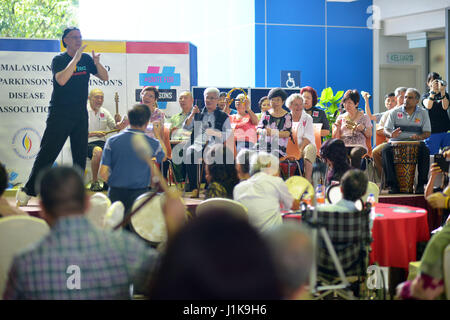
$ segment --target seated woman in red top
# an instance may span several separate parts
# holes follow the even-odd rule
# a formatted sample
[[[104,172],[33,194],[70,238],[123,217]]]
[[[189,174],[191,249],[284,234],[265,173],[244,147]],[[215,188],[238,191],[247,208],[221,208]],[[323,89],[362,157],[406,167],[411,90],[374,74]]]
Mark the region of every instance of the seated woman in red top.
[[[239,152],[242,148],[251,149],[257,141],[256,126],[258,123],[258,118],[254,112],[252,111],[250,102],[248,98],[246,100],[244,94],[239,94],[236,98],[235,102],[237,113],[229,116],[230,120],[230,124],[234,131],[234,137],[235,139],[237,152]]]

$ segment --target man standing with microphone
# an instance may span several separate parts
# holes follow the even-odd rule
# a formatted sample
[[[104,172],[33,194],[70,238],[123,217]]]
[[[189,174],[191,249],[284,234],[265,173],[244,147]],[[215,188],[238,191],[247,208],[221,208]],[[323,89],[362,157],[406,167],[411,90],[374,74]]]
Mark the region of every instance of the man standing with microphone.
[[[92,51],[92,57],[82,52],[87,45],[82,46],[82,37],[79,29],[75,27],[69,27],[64,30],[62,38],[63,45],[67,51],[54,57],[52,61],[53,85],[53,90],[50,102],[49,113],[39,151],[35,161],[28,181],[23,188],[18,190],[16,197],[16,205],[26,205],[31,197],[37,195],[35,189],[35,182],[38,175],[43,169],[52,166],[68,137],[70,137],[73,164],[78,167],[84,172],[87,154],[88,132],[88,120],[87,107],[89,79],[91,73],[103,81],[108,81],[108,74],[106,70],[100,63],[100,55]]]

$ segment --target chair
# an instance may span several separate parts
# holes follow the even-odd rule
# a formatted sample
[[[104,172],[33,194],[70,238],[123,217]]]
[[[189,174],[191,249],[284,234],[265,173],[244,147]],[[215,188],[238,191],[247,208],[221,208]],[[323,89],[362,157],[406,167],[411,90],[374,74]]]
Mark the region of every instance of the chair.
[[[247,220],[248,218],[248,211],[246,207],[240,203],[234,200],[223,198],[210,198],[200,203],[196,208],[196,216],[199,216],[208,212],[213,212],[216,210],[226,209],[225,210],[233,212],[237,216],[243,218]]]
[[[334,204],[341,200],[343,197],[340,187],[342,186],[339,184],[335,184],[330,186],[329,186],[326,191],[326,201],[331,204]],[[363,201],[364,197],[363,195],[363,198],[356,201],[355,200],[355,205],[358,210],[362,210],[364,206],[365,201]],[[367,198],[368,197],[364,198],[367,199]]]
[[[288,179],[285,182],[287,186],[289,191],[295,200],[296,199],[300,199],[305,193],[312,199],[313,198],[315,193],[312,185],[306,178],[298,176],[293,176]]]
[[[364,285],[367,266],[369,249],[372,239],[370,234],[369,219],[370,206],[359,211],[351,212],[339,212],[317,211],[317,224],[325,228],[342,266],[348,282],[353,284],[352,288],[358,295],[360,286]],[[318,252],[317,253],[318,278],[322,283],[322,285],[330,285],[340,282],[331,257],[322,238],[317,243]],[[355,295],[347,289],[328,289],[318,293],[316,299],[321,299],[330,294],[346,299],[353,299]],[[312,225],[312,213],[308,212],[303,215],[302,221]]]
[[[40,240],[49,233],[50,229],[46,222],[43,220],[38,218],[27,216],[11,216],[0,219],[0,298],[2,297],[7,282],[9,269],[15,255]]]
[[[319,158],[320,154],[320,150],[322,142],[321,133],[322,123],[314,123],[313,125],[314,129],[315,143],[317,150],[317,155]]]
[[[111,205],[110,199],[104,194],[99,192],[90,196],[90,205],[88,210],[86,216],[90,222],[98,228],[103,229],[104,227],[104,218],[108,210]]]
[[[446,296],[447,300],[450,300],[450,244],[449,244],[444,251],[443,265],[444,271],[444,279]]]
[[[123,203],[120,201],[115,201],[108,209],[104,217],[103,228],[109,230],[113,230],[117,225],[121,223],[124,217],[124,213],[125,209]],[[120,228],[118,231],[121,230]]]
[[[366,202],[369,195],[372,194],[373,194],[377,203],[378,203],[379,196],[380,190],[376,183],[369,181],[368,184],[366,193],[363,195],[362,200],[364,203]]]

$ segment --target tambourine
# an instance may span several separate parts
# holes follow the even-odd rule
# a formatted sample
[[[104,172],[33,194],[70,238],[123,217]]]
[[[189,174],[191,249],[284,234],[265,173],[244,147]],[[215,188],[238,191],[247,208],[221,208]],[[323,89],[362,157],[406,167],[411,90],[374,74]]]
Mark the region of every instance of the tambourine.
[[[247,93],[241,88],[233,88],[228,92],[226,97],[227,105],[229,106],[233,103],[235,99],[233,98],[231,98],[231,94],[235,91],[237,90],[241,91],[244,95],[244,99],[241,98],[240,101],[243,102],[247,99]]]

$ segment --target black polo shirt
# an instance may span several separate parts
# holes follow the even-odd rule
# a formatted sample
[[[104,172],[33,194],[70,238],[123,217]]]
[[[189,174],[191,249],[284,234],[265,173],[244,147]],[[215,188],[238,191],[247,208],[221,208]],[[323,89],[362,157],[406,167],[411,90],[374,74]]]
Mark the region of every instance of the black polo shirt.
[[[431,133],[439,133],[446,132],[450,130],[450,120],[447,111],[442,108],[442,98],[440,92],[435,95],[432,108],[427,110],[424,104],[424,100],[428,98],[430,94],[429,91],[422,96],[422,105],[428,112],[431,124]],[[449,94],[445,92],[445,96],[449,99]]]

